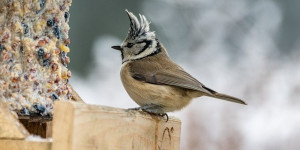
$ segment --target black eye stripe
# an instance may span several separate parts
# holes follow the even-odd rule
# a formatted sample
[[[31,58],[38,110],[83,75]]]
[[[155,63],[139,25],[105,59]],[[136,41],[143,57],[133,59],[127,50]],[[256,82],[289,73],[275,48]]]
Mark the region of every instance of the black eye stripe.
[[[130,48],[135,44],[132,43],[127,43],[126,47]]]
[[[146,40],[142,41],[134,43],[127,43],[126,47],[130,48],[136,44],[146,43],[146,44],[143,50],[142,51],[148,48],[149,46],[149,45],[153,42],[149,40]]]

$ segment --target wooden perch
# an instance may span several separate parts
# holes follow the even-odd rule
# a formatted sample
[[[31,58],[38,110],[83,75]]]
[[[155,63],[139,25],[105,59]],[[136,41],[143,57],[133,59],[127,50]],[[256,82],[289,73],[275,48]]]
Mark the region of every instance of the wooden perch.
[[[44,140],[38,141],[26,139],[28,135],[26,131],[13,115],[9,115],[10,112],[5,105],[0,105],[0,149],[27,150],[92,150],[111,150],[158,150],[162,149],[167,150],[180,150],[180,136],[181,124],[180,120],[171,117],[167,123],[166,118],[150,115],[144,112],[140,111],[127,110],[103,106],[91,105],[77,102],[57,101],[54,106],[53,133],[45,133],[47,138],[52,135],[52,141],[46,141]]]
[[[179,150],[181,122],[177,119],[171,117],[167,123],[165,118],[150,115],[146,113],[138,111],[131,111],[109,107],[84,104],[80,103],[61,101],[55,102],[53,125],[53,149],[62,150],[85,150],[96,149],[133,150],[157,150],[161,149],[172,150]]]

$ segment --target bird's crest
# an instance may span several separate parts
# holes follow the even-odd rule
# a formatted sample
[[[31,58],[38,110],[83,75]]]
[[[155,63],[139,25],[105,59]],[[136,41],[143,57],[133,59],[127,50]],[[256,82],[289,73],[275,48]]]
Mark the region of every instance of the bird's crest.
[[[140,22],[138,19],[132,12],[129,12],[126,8],[125,12],[126,11],[130,20],[130,26],[127,38],[134,40],[136,37],[140,37],[143,36],[148,37],[155,38],[155,33],[150,31],[150,23],[146,18],[144,15],[139,14]]]

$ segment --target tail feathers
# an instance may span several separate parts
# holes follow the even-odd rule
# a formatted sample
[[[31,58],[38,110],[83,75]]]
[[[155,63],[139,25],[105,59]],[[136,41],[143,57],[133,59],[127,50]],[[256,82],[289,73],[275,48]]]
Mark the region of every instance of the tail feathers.
[[[247,103],[242,100],[238,98],[237,98],[227,95],[220,93],[213,93],[213,95],[208,95],[211,97],[212,97],[228,101],[242,104],[247,105]]]
[[[215,98],[224,100],[237,103],[247,105],[247,103],[242,100],[238,98],[235,98],[235,97],[220,93],[217,92],[204,86],[202,87],[211,93],[206,95],[206,96],[213,97]]]

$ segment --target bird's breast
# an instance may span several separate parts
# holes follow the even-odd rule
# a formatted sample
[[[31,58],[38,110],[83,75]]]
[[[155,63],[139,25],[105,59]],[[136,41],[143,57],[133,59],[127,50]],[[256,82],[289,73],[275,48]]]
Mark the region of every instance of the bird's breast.
[[[127,63],[124,63],[121,69],[121,73],[120,74],[123,85],[125,89],[129,95],[138,105],[142,106],[148,104],[155,104],[163,106],[164,110],[164,112],[170,112],[182,109],[185,106],[190,102],[192,98],[189,94],[190,92],[185,89],[180,88],[172,86],[164,85],[160,85],[148,83],[136,80],[131,75],[129,62],[125,62]]]

